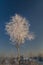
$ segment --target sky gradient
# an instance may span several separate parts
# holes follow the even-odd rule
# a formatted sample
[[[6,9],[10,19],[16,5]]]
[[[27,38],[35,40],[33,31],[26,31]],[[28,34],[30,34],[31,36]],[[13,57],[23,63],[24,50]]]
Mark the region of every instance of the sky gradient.
[[[21,54],[28,55],[32,52],[35,56],[36,55],[40,53],[43,53],[43,0],[20,0],[22,1],[18,0],[0,0],[0,55],[16,55],[17,53],[17,49],[15,48],[16,47],[11,44],[12,43],[9,39],[9,37],[6,33],[5,29],[5,25],[8,21],[9,23],[10,17],[11,17],[15,15],[16,13],[19,14],[29,20],[30,25],[31,23],[30,30],[30,31],[34,32],[36,36],[36,38],[34,40],[30,41],[26,41],[25,44],[23,44],[20,48],[20,50]]]

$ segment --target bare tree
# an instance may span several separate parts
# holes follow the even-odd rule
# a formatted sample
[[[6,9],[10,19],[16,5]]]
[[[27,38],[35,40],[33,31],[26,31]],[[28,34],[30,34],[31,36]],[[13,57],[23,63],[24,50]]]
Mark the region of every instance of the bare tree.
[[[21,17],[21,16],[16,14],[15,16],[12,16],[12,18],[10,19],[10,22],[6,24],[5,29],[6,29],[7,33],[10,36],[10,40],[15,43],[14,43],[11,44],[15,45],[16,48],[17,48],[18,51],[18,57],[20,57],[20,51],[19,51],[20,49],[19,49],[19,46],[25,42],[25,39],[29,39],[29,40],[34,39],[34,34],[30,32],[30,25],[28,20],[26,20],[26,18]],[[16,42],[16,43],[15,42]]]

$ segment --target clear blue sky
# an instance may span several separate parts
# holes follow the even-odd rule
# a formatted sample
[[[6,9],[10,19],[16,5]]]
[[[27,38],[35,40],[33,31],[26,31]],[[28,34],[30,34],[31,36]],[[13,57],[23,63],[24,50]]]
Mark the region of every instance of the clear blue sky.
[[[10,43],[13,43],[9,41],[9,37],[10,36],[6,35],[5,26],[6,22],[8,22],[11,16],[15,15],[15,13],[19,14],[29,20],[31,25],[30,30],[31,31],[35,32],[36,36],[36,39],[32,41],[26,41],[24,45],[22,45],[20,49],[22,55],[23,53],[25,56],[26,52],[28,55],[31,51],[33,54],[43,53],[43,0],[0,0],[0,55],[7,54],[8,55],[12,53],[17,54],[17,50],[16,50],[15,46],[14,46]]]

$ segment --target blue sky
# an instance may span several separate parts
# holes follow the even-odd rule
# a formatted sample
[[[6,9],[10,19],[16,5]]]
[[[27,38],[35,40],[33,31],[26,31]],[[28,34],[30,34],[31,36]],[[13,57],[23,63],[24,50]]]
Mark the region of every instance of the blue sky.
[[[8,21],[9,22],[10,17],[16,14],[16,13],[19,14],[29,20],[30,24],[31,24],[30,28],[31,29],[29,30],[34,32],[36,36],[35,40],[30,41],[26,41],[25,44],[20,47],[21,54],[27,55],[26,54],[26,52],[28,56],[30,52],[31,53],[32,52],[34,54],[43,53],[43,0],[0,0],[0,55],[4,55],[2,54],[7,55],[5,54],[9,55],[15,53],[13,54],[17,54],[17,49],[16,51],[15,45],[14,47],[11,43],[13,42],[9,41],[9,37],[7,34],[6,36],[5,25]]]

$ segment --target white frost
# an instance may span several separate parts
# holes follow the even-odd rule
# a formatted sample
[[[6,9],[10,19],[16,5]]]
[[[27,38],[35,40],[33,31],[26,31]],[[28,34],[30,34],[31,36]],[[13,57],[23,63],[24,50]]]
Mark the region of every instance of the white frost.
[[[23,43],[24,43],[25,39],[29,39],[30,40],[34,39],[34,34],[31,34],[30,31],[30,25],[28,20],[26,20],[26,18],[21,17],[21,16],[17,14],[14,16],[12,16],[12,18],[9,23],[7,23],[5,28],[9,36],[10,36],[10,40],[13,42],[15,42],[16,41],[19,45]]]

